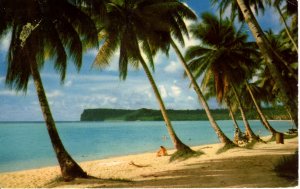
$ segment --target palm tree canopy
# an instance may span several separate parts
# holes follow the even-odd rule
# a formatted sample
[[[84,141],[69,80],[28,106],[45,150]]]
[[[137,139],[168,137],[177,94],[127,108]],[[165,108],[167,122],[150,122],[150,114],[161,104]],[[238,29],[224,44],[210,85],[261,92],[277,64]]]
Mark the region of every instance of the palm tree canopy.
[[[218,5],[219,10],[220,8],[221,13],[224,13],[226,9],[230,7],[232,16],[230,17],[234,17],[237,14],[240,21],[243,21],[244,19],[244,18],[240,9],[236,1],[237,0],[210,0],[213,6],[214,5]],[[260,13],[259,12],[260,10],[263,14],[264,13],[266,4],[268,6],[270,5],[270,1],[266,0],[247,0],[245,2],[247,6],[253,8],[256,14]]]
[[[246,78],[251,76],[249,70],[252,70],[254,63],[253,58],[258,56],[255,43],[251,42],[247,42],[247,36],[243,31],[243,26],[237,31],[229,19],[222,19],[220,20],[215,16],[209,13],[203,13],[201,16],[203,22],[192,25],[190,29],[193,36],[201,40],[199,45],[189,47],[186,52],[185,58],[189,63],[189,67],[198,79],[204,73],[204,78],[202,81],[202,87],[207,85],[211,81],[211,77],[213,77],[217,98],[219,102],[222,102],[224,95],[229,89],[230,83],[239,84],[245,80]]]
[[[40,69],[49,57],[54,62],[54,67],[60,74],[62,82],[64,80],[67,67],[67,57],[69,56],[73,61],[78,70],[81,66],[82,62],[82,51],[87,47],[97,46],[97,31],[94,23],[89,16],[79,9],[76,5],[76,1],[59,0],[41,1],[30,0],[26,1],[19,0],[11,1],[2,0],[1,4],[7,8],[2,13],[5,17],[12,18],[7,24],[11,26],[12,36],[8,54],[8,67],[6,79],[7,85],[18,90],[26,90],[29,79],[31,75],[30,71],[29,64],[37,62]]]
[[[291,64],[287,65],[293,68],[291,69],[297,70],[298,68],[298,56],[297,52],[291,50],[291,46],[286,43],[286,40],[282,39],[280,35],[275,35],[272,31],[268,31],[267,30],[266,35],[270,43],[274,49],[275,50],[280,53],[285,60]],[[274,78],[272,78],[270,71],[267,66],[266,68],[264,65],[261,69],[259,76],[258,74],[258,79],[257,83],[259,83],[259,86],[266,89],[270,94],[270,100],[268,101],[273,101],[274,103],[275,98],[273,97],[278,96],[279,90],[278,86],[276,84]],[[292,76],[286,66],[281,63],[282,62],[276,61],[274,63],[281,71],[282,76],[289,84],[289,92],[292,97],[297,98],[298,92],[298,87],[297,85],[298,81],[293,77]],[[265,61],[262,57],[261,61]]]
[[[189,34],[182,18],[196,18],[195,14],[187,7],[177,0],[167,0],[163,1],[157,0],[115,0],[107,5],[107,21],[102,24],[99,36],[103,43],[95,60],[94,64],[102,68],[108,66],[110,59],[119,47],[120,52],[119,61],[120,78],[125,80],[127,75],[128,63],[130,63],[134,68],[138,68],[139,57],[142,50],[153,70],[154,68],[153,57],[159,49],[168,54],[170,43],[170,33],[183,43],[183,34]]]

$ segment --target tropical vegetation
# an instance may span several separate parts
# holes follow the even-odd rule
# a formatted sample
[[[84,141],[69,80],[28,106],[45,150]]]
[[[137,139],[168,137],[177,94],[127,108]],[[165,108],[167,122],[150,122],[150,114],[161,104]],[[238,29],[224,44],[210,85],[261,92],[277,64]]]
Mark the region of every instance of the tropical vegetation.
[[[84,109],[80,117],[80,121],[163,121],[163,118],[161,114],[160,110],[148,109],[144,108],[135,110],[129,109],[111,109],[99,108],[97,109]],[[167,109],[168,114],[171,120],[176,121],[187,121],[208,120],[205,110],[200,109],[194,110],[183,110]],[[285,108],[281,106],[275,106],[277,107],[262,108],[261,110],[268,121],[269,120],[286,120],[290,119],[286,112]],[[212,109],[211,112],[214,116],[214,120],[230,120],[232,119],[229,114],[229,109]],[[246,112],[246,117],[250,120],[260,120],[259,116],[255,110],[249,107]],[[235,112],[234,117],[238,120],[242,119],[240,112]]]
[[[220,12],[218,16],[208,13],[201,14],[199,18],[189,7],[179,0],[27,0],[0,0],[0,37],[11,32],[11,40],[7,55],[7,69],[5,82],[8,87],[17,91],[27,91],[29,81],[32,79],[53,149],[56,155],[64,180],[68,181],[78,177],[87,178],[86,174],[66,150],[59,136],[42,81],[41,70],[46,63],[53,64],[54,70],[58,71],[62,84],[65,79],[69,62],[73,62],[78,71],[81,69],[83,53],[88,49],[100,47],[94,62],[94,67],[103,69],[110,66],[111,58],[117,54],[119,58],[119,76],[121,80],[126,80],[129,66],[137,69],[141,66],[149,82],[161,111],[159,117],[164,119],[167,130],[178,153],[172,158],[189,157],[202,153],[196,153],[179,139],[172,125],[172,111],[167,111],[159,90],[152,74],[155,69],[155,56],[160,52],[168,55],[171,46],[177,55],[186,75],[190,79],[191,85],[195,91],[207,117],[221,142],[230,146],[235,146],[230,139],[226,137],[215,121],[216,117],[210,109],[207,103],[207,98],[215,97],[221,106],[225,104],[235,125],[236,130],[240,133],[240,129],[235,120],[239,108],[244,124],[248,141],[259,140],[258,136],[253,132],[248,122],[250,109],[256,108],[258,117],[273,135],[277,133],[268,122],[266,116],[260,108],[265,105],[277,106],[282,105],[286,108],[286,112],[298,128],[298,62],[297,0],[268,0],[264,1],[260,0],[211,0],[212,4],[218,6]],[[273,6],[277,11],[284,26],[278,34],[273,31],[263,31],[254,15],[265,10],[269,6]],[[142,110],[137,112],[131,112],[127,119],[133,119],[145,114],[154,115],[151,111]],[[189,47],[185,46],[185,39],[191,35],[195,39],[199,39],[200,43]],[[248,32],[244,28],[244,22],[248,25],[255,42],[250,40]],[[231,15],[228,19],[223,15],[231,7]],[[187,50],[184,57],[177,43]],[[186,25],[186,20],[193,21],[191,28]]]

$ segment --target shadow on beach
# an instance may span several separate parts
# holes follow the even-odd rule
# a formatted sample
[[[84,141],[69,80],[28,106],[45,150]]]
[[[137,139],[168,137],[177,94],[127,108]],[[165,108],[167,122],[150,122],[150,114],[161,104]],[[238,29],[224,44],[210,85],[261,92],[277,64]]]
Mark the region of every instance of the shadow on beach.
[[[184,187],[242,187],[290,187],[299,185],[297,181],[293,181],[277,176],[274,170],[274,165],[283,155],[261,155],[259,156],[255,156],[239,157],[210,160],[203,162],[200,161],[192,164],[187,164],[185,169],[159,172],[156,172],[152,174],[142,175],[142,179],[138,181],[134,181],[118,179],[98,179],[94,178],[88,179],[77,179],[71,182],[58,182],[46,187],[94,187],[98,188],[109,187],[150,187],[154,188],[159,187],[173,187],[177,188]]]

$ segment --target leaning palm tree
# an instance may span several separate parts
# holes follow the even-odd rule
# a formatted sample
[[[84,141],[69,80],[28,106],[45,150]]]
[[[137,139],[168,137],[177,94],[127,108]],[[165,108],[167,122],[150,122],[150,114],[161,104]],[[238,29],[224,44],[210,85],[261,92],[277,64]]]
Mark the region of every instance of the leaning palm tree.
[[[246,42],[247,36],[242,31],[242,29],[236,31],[229,19],[222,19],[218,20],[218,18],[209,13],[205,13],[201,14],[202,22],[191,26],[191,31],[194,36],[201,40],[201,44],[189,47],[186,53],[186,58],[189,62],[189,66],[197,78],[204,74],[202,85],[205,86],[207,81],[210,81],[213,77],[217,99],[220,103],[229,91],[229,89],[233,91],[243,116],[243,109],[237,89],[241,82],[246,79],[247,72],[249,67],[253,66],[253,62],[250,56],[257,55],[257,51],[254,47],[252,42]],[[247,133],[252,140],[256,140],[258,139],[251,129],[246,119],[243,118]]]
[[[130,64],[137,69],[141,65],[149,81],[159,105],[159,106],[169,134],[174,146],[178,152],[191,153],[195,153],[191,149],[180,140],[176,134],[168,115],[164,104],[158,89],[147,64],[145,58],[149,61],[151,67],[154,68],[152,46],[154,45],[152,40],[155,35],[152,26],[153,21],[148,21],[152,19],[160,19],[153,13],[153,9],[159,9],[160,5],[164,9],[164,2],[152,0],[140,0],[136,1],[132,0],[123,0],[125,1],[116,0],[107,5],[107,21],[100,25],[101,30],[99,35],[103,43],[98,53],[94,62],[94,66],[104,67],[109,65],[109,61],[118,48],[120,53],[119,60],[119,71],[121,79],[125,80],[127,75],[128,64]],[[144,58],[142,54],[142,53],[144,53]]]
[[[218,96],[216,95],[221,93],[218,91],[216,91],[215,87],[214,78],[212,77],[206,77],[205,80],[202,80],[202,90],[204,91],[204,95],[206,99],[212,98],[213,97],[217,98],[217,101],[221,106],[223,104],[222,101],[225,101],[225,105],[227,106],[229,113],[230,116],[233,122],[234,130],[235,128],[234,138],[233,142],[238,145],[238,141],[243,138],[242,134],[243,134],[237,122],[234,114],[233,105],[235,105],[236,98],[231,93],[233,92],[230,90],[226,90],[228,91],[225,95],[222,100],[216,97]],[[212,76],[212,73],[208,74]]]
[[[269,3],[273,5],[275,7],[279,14],[284,25],[285,29],[285,31],[290,41],[293,45],[293,47],[298,53],[298,47],[297,42],[296,42],[292,33],[287,23],[286,18],[281,8],[283,1],[285,1],[286,5],[284,7],[286,13],[293,14],[297,14],[298,1],[297,0],[277,0],[273,1],[269,0],[270,1]]]
[[[246,89],[247,90],[251,100],[252,101],[255,108],[264,127],[270,132],[271,132],[272,136],[271,140],[275,138],[277,131],[271,126],[264,114],[258,102],[257,97],[258,96],[263,96],[259,90],[260,88],[253,84],[254,83],[249,84],[247,80],[245,83]],[[260,95],[255,95],[255,93],[258,94]]]
[[[258,77],[259,80],[256,82],[259,86],[265,90],[266,90],[269,95],[264,100],[264,102],[271,102],[280,101],[279,94],[279,88],[277,84],[271,74],[270,70],[266,66],[262,66],[259,74]],[[283,36],[279,35],[275,35],[273,32],[269,31],[265,33],[267,37],[274,49],[282,54],[284,59],[288,60],[290,62],[289,66],[294,69],[297,69],[297,64],[298,56],[297,52],[291,50],[292,47],[290,45],[286,45],[285,40],[281,38]],[[287,68],[283,65],[277,62],[275,62],[275,63],[282,73],[282,77],[289,83],[290,87],[290,88],[289,92],[292,97],[293,95],[296,99],[298,95],[298,88],[297,86],[298,82],[295,78],[291,76]],[[290,115],[291,115],[291,113],[288,108],[287,110]],[[263,58],[262,61],[266,61]]]
[[[243,134],[236,120],[233,110],[231,101],[232,101],[228,96],[227,94],[227,97],[225,99],[226,104],[228,108],[230,116],[233,121],[235,130],[234,137],[234,142],[237,144],[239,144],[239,141],[242,140],[243,140]]]
[[[219,2],[223,8],[221,9],[225,10],[225,7],[231,6],[232,10],[239,10],[247,24],[248,24],[249,28],[253,35],[260,50],[266,61],[265,62],[271,72],[272,76],[276,82],[279,88],[280,96],[284,104],[287,108],[290,113],[291,113],[293,121],[298,128],[298,104],[296,99],[291,96],[289,92],[290,88],[286,81],[282,76],[280,71],[274,62],[278,60],[283,63],[289,68],[287,62],[274,50],[273,50],[272,46],[267,39],[264,33],[256,19],[253,14],[250,7],[252,6],[260,8],[264,1],[259,0],[255,1],[237,0],[223,0]],[[294,70],[289,69],[290,74],[292,74],[297,80]],[[211,0],[216,3],[220,0]]]
[[[0,4],[5,7],[3,14],[7,20],[6,24],[11,28],[12,35],[8,55],[8,65],[6,79],[6,83],[9,87],[26,91],[30,79],[32,76],[45,122],[52,145],[61,169],[62,175],[65,181],[80,177],[87,177],[87,175],[73,159],[64,147],[57,130],[55,124],[47,99],[41,78],[40,71],[47,59],[52,60],[55,69],[60,73],[62,83],[65,77],[67,65],[67,58],[69,54],[78,70],[82,62],[82,52],[85,46],[97,46],[97,30],[92,20],[75,5],[76,1],[59,0],[51,1],[36,1],[32,0],[24,1],[21,0],[11,1],[0,0]]]
[[[182,54],[179,49],[174,40],[175,39],[181,43],[181,45],[184,45],[184,35],[188,36],[188,30],[184,21],[184,19],[188,19],[195,20],[196,16],[192,10],[181,2],[177,0],[167,0],[160,4],[165,5],[165,6],[152,10],[153,15],[157,16],[160,19],[152,19],[152,25],[154,32],[155,30],[155,35],[150,39],[150,43],[153,50],[155,52],[159,49],[166,53],[168,55],[170,45],[175,51],[184,69],[186,74],[189,78],[194,89],[198,97],[198,100],[205,110],[212,127],[216,133],[218,137],[221,142],[228,146],[233,146],[233,142],[227,137],[219,127],[212,115],[209,109],[209,107],[195,79],[187,65]]]

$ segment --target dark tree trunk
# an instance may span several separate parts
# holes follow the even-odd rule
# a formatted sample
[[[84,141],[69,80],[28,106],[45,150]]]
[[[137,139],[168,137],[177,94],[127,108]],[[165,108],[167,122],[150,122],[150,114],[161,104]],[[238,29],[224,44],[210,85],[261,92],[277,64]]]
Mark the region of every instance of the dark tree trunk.
[[[150,71],[146,63],[142,57],[141,55],[140,57],[140,61],[143,68],[150,83],[155,95],[157,100],[160,107],[161,112],[167,128],[168,132],[176,150],[180,151],[184,151],[187,152],[192,151],[189,147],[182,142],[177,136],[173,128],[170,120],[168,115],[163,101],[161,97],[158,89]]]
[[[255,98],[248,83],[246,81],[246,86],[253,102],[256,108],[256,110],[258,113],[260,119],[263,124],[267,130],[271,132],[274,138],[277,132],[269,123],[263,113],[258,103],[257,103]]]
[[[254,141],[258,141],[259,139],[254,133],[251,128],[247,119],[245,113],[242,103],[238,94],[234,86],[232,84],[232,88],[238,102],[239,107],[241,114],[244,124],[246,132],[246,134],[249,140],[252,141],[252,140]]]
[[[226,99],[227,106],[229,110],[230,116],[232,118],[234,125],[235,130],[234,137],[234,143],[238,145],[238,142],[241,138],[242,140],[243,135],[242,137],[242,131],[241,131],[239,126],[235,118],[234,114],[232,110],[231,105],[228,99]]]
[[[63,178],[67,181],[80,177],[81,178],[85,178],[88,176],[87,175],[82,169],[72,158],[65,149],[61,141],[55,125],[54,119],[53,118],[51,112],[45,93],[42,82],[36,62],[32,62],[30,66],[31,72],[34,82],[38,97],[40,105],[46,125],[51,141],[53,148],[60,166]]]
[[[173,40],[172,39],[171,44],[172,46],[180,60],[181,63],[184,68],[185,71],[190,80],[195,91],[198,97],[199,102],[201,103],[204,109],[212,127],[217,135],[220,141],[221,142],[225,144],[233,144],[233,143],[223,132],[219,127],[212,115],[209,108],[207,103],[200,89],[200,88],[191,72],[187,64],[177,46]]]

